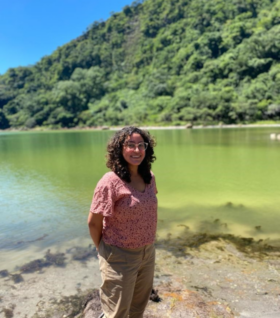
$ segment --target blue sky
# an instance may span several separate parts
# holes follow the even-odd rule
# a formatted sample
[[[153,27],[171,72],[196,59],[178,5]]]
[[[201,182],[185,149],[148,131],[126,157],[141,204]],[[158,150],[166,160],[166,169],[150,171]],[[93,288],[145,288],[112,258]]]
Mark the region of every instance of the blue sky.
[[[46,55],[50,55],[58,47],[68,42],[82,34],[90,24],[97,20],[101,19],[105,20],[110,17],[110,12],[119,12],[126,4],[131,4],[133,0],[40,0],[1,0],[0,9],[0,74],[5,73],[10,67],[25,66],[34,64]]]

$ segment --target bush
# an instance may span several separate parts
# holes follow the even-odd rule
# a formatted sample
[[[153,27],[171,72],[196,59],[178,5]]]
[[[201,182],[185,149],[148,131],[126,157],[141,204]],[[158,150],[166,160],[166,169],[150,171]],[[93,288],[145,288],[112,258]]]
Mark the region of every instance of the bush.
[[[31,118],[27,119],[25,123],[25,127],[30,128],[30,129],[35,127],[37,123],[35,119],[34,118]]]

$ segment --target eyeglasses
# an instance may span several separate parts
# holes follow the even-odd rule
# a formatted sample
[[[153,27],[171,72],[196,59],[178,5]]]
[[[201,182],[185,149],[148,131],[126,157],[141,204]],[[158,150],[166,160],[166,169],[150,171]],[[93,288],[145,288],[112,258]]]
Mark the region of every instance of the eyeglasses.
[[[147,149],[148,145],[148,143],[142,142],[141,142],[137,144],[133,142],[128,142],[124,145],[130,150],[136,150],[137,147],[139,150],[140,151],[145,151]]]

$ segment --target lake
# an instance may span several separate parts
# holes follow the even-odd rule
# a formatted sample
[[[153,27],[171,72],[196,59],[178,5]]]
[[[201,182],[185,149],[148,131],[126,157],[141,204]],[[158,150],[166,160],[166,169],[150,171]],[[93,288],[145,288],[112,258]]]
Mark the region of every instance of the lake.
[[[280,140],[270,140],[269,135],[275,132],[280,133],[279,128],[233,128],[235,129],[151,130],[157,141],[155,151],[157,159],[152,168],[155,175],[158,189],[159,212],[158,235],[161,238],[172,235],[176,237],[188,227],[192,232],[223,232],[258,239],[269,239],[277,244],[280,238],[279,226],[280,222]],[[62,131],[58,132],[0,132],[0,249],[1,253],[0,270],[5,268],[10,270],[23,263],[42,256],[47,249],[62,251],[73,246],[87,246],[90,242],[86,221],[94,189],[97,182],[107,170],[105,163],[105,154],[107,139],[114,133],[111,131]]]

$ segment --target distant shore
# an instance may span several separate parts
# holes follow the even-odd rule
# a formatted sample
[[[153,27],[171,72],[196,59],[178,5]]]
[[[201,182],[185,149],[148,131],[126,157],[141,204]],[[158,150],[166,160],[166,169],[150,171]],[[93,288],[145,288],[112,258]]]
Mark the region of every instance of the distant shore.
[[[173,130],[196,129],[220,129],[243,128],[280,128],[280,123],[276,123],[274,124],[233,124],[225,125],[227,124],[211,125],[192,125],[190,124],[178,126],[139,126],[141,129],[152,130]],[[83,131],[110,130],[115,131],[120,129],[124,126],[107,126],[87,127],[83,127],[75,126],[77,127],[65,128],[54,128],[56,129],[45,127],[37,127],[29,129],[25,127],[17,128],[10,128],[3,130],[0,129],[1,132],[13,132],[26,131],[30,132],[51,131]]]

